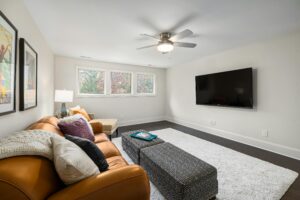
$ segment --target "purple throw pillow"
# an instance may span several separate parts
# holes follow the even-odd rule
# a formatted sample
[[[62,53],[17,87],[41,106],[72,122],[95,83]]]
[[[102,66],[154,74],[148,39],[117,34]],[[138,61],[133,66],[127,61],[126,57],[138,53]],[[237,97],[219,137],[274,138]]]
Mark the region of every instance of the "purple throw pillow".
[[[81,118],[78,118],[80,119],[74,121],[66,122],[63,121],[58,123],[58,125],[61,131],[65,134],[66,134],[83,138],[85,138],[91,141],[94,141],[95,139],[94,135],[89,128],[87,123],[86,122],[86,121]]]

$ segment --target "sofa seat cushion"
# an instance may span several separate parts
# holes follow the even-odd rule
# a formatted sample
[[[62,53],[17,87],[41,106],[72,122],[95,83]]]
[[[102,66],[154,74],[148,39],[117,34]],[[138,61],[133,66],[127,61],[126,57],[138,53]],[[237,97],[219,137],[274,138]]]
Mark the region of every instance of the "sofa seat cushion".
[[[109,170],[116,169],[117,169],[121,167],[127,166],[128,164],[123,158],[122,156],[115,156],[111,157],[106,159],[106,160],[109,165],[109,169],[108,167]]]
[[[106,142],[96,143],[96,144],[100,149],[106,158],[109,158],[115,156],[121,156],[120,152],[119,151],[115,145],[112,142],[108,141],[104,141]]]
[[[95,141],[93,142],[98,143],[108,141],[109,141],[109,140],[106,134],[104,133],[101,133],[93,135],[95,136]]]
[[[39,122],[35,123],[26,128],[26,130],[34,130],[39,129],[51,132],[57,134],[61,136],[63,136],[63,134],[58,127],[53,125],[49,123],[48,123]]]
[[[107,134],[109,135],[113,134],[113,133],[117,128],[118,124],[117,126],[118,120],[116,119],[94,119],[89,122],[91,123],[96,122],[100,122],[102,125],[102,131]]]

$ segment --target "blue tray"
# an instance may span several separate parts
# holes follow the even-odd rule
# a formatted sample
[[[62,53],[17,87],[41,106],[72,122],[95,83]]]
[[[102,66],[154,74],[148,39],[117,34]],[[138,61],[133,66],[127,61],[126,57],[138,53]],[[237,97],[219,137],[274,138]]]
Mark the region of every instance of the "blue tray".
[[[152,134],[148,132],[140,131],[136,131],[138,132],[135,132],[129,135],[131,136],[131,137],[147,141],[152,141],[152,140],[157,138],[157,135]]]

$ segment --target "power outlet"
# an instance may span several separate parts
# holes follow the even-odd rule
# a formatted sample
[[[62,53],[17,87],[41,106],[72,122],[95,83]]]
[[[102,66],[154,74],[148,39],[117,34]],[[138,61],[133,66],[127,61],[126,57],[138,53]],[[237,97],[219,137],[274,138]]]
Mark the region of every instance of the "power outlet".
[[[216,126],[216,121],[215,120],[211,120],[210,123],[211,126]]]
[[[269,135],[269,131],[266,129],[265,129],[261,131],[261,136],[264,137],[268,137]]]

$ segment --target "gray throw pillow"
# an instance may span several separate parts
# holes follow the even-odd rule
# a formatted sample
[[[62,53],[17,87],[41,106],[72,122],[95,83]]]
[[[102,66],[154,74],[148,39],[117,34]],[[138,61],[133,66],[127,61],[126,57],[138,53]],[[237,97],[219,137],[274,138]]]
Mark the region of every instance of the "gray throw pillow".
[[[56,170],[59,176],[63,182],[67,185],[72,184],[89,177],[100,173],[98,168],[82,149],[72,142],[69,141],[62,137],[52,137],[51,139],[53,146],[53,154],[54,158],[53,159]]]

